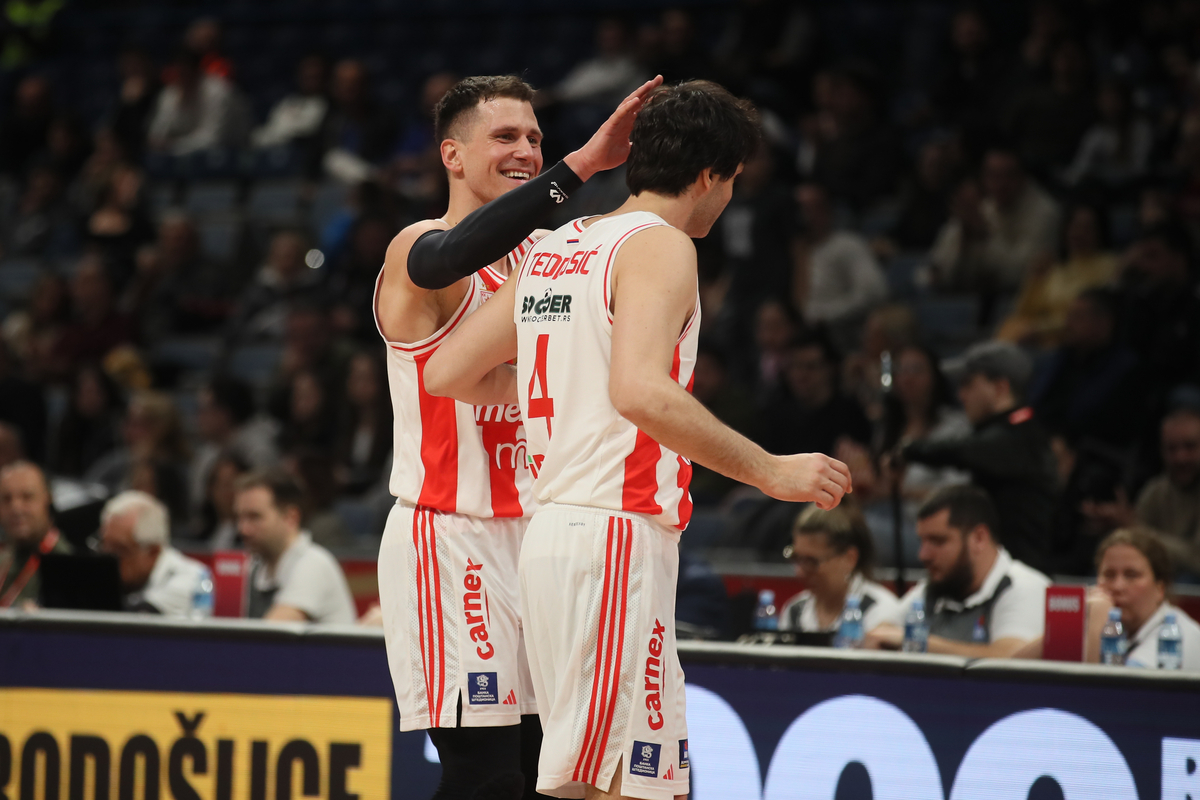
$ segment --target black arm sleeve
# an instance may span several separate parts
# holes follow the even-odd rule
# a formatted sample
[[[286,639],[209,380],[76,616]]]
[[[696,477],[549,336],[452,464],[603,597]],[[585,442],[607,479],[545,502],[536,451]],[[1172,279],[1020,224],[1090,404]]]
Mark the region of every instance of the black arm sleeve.
[[[498,260],[513,250],[583,183],[563,161],[538,177],[475,210],[451,229],[427,231],[413,243],[408,256],[408,272],[411,280],[418,287],[429,290],[442,289]]]

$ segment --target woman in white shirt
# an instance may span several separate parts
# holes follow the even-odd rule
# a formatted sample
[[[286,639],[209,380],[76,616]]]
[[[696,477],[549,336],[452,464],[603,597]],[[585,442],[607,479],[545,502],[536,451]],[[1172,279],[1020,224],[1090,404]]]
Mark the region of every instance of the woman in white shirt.
[[[1127,638],[1126,665],[1158,669],[1158,642],[1165,616],[1173,613],[1181,634],[1182,666],[1183,671],[1200,671],[1200,626],[1183,611],[1167,601],[1171,570],[1170,556],[1158,536],[1146,529],[1128,528],[1115,531],[1100,544],[1096,552],[1098,588],[1122,614],[1122,622]],[[1090,638],[1098,639],[1099,630],[1089,630]],[[1099,652],[1097,643],[1089,652]]]
[[[787,602],[780,611],[779,629],[806,632],[828,632],[837,631],[847,599],[857,596],[863,616],[863,630],[869,630],[896,615],[898,607],[897,598],[888,589],[870,580],[874,557],[873,540],[862,514],[854,505],[845,501],[836,508],[826,511],[810,506],[800,513],[793,527],[791,545],[784,551],[807,588]]]
[[[1085,661],[1099,662],[1101,631],[1112,608],[1120,608],[1123,628],[1127,639],[1126,666],[1158,669],[1158,642],[1166,614],[1174,614],[1180,632],[1182,671],[1200,671],[1200,627],[1186,612],[1167,601],[1172,567],[1169,554],[1156,533],[1144,528],[1123,528],[1115,531],[1102,541],[1096,551],[1097,585],[1088,590]],[[1013,655],[1017,658],[1042,658],[1044,639],[1040,636]]]

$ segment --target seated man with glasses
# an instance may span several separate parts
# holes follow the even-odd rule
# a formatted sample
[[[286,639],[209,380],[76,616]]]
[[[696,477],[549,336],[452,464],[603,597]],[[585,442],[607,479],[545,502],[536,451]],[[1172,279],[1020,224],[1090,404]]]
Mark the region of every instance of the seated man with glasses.
[[[797,576],[805,583],[806,589],[788,601],[780,611],[779,630],[812,633],[834,632],[838,629],[846,602],[851,597],[858,597],[863,617],[863,629],[868,630],[894,617],[899,608],[899,602],[891,591],[870,579],[874,560],[874,547],[872,537],[861,512],[854,505],[845,502],[827,512],[811,505],[800,513],[793,527],[791,544],[783,553],[794,564]]]

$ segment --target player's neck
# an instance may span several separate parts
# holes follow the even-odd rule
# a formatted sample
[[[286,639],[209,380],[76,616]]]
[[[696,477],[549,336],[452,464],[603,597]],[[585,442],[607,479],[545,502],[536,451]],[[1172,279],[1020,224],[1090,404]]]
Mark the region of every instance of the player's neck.
[[[695,203],[688,193],[675,197],[670,197],[647,191],[635,196],[631,196],[617,209],[606,216],[613,216],[635,212],[649,212],[658,216],[671,226],[685,231],[695,207]]]
[[[455,181],[452,177],[450,186],[448,207],[446,213],[440,218],[453,227],[469,214],[479,209],[488,202],[488,198],[482,197],[475,193],[465,182]]]
[[[456,226],[459,222],[477,208],[481,207],[482,203],[478,203],[474,202],[475,198],[471,196],[466,198],[460,198],[456,203],[456,198],[452,197],[446,212],[442,215],[441,219],[452,227]]]

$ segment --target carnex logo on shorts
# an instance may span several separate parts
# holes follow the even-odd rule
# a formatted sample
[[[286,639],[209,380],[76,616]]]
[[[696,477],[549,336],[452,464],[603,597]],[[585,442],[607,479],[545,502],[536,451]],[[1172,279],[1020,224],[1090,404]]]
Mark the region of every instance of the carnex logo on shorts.
[[[662,706],[661,695],[664,671],[662,655],[663,651],[663,636],[666,630],[657,617],[654,622],[654,627],[648,645],[648,656],[645,663],[644,689],[647,693],[645,700],[645,708],[650,712],[647,718],[647,722],[651,730],[658,731],[663,727],[664,721],[661,711]]]
[[[498,704],[499,700],[496,689],[497,673],[493,672],[484,672],[482,673],[468,673],[468,680],[469,704],[475,705],[480,704]]]
[[[465,620],[470,629],[470,638],[479,645],[476,649],[477,654],[483,661],[494,657],[495,647],[488,641],[489,637],[487,625],[489,620],[485,617],[486,595],[481,577],[478,573],[482,570],[483,564],[475,564],[468,558],[464,582],[464,591],[463,599]]]
[[[661,751],[661,744],[640,742],[635,740],[633,744],[629,770],[630,774],[657,778]]]

